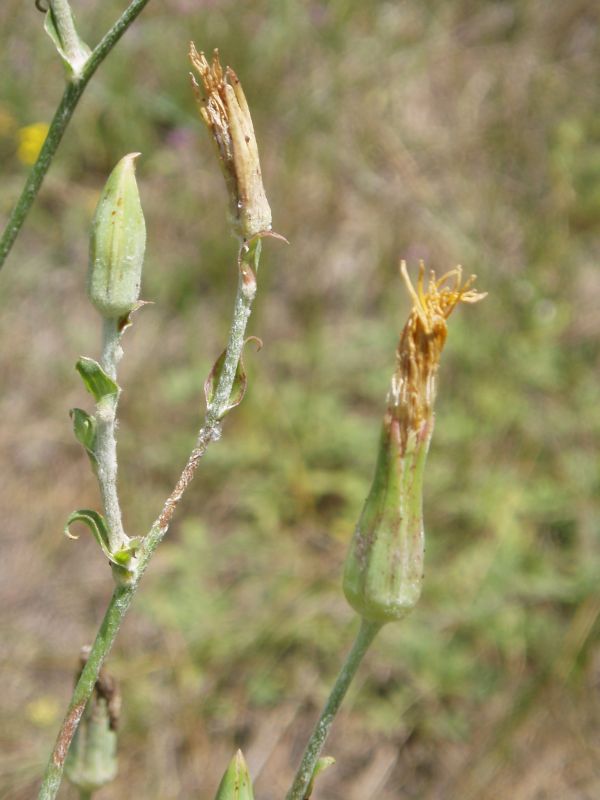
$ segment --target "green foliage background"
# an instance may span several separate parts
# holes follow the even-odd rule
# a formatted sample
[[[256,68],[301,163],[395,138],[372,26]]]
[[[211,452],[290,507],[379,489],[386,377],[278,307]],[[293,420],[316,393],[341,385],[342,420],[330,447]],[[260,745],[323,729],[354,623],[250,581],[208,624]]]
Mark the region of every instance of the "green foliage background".
[[[550,4],[532,0],[423,2],[168,0],[152,2],[89,86],[27,225],[0,279],[0,424],[3,557],[0,566],[0,654],[2,664],[0,798],[30,798],[66,702],[79,647],[91,638],[111,590],[110,574],[91,541],[67,542],[60,534],[72,508],[97,504],[95,484],[71,432],[67,410],[85,400],[73,366],[79,354],[97,356],[99,323],[84,296],[88,228],[98,194],[111,167],[127,152],[142,150],[138,174],[149,234],[143,296],[150,301],[127,336],[121,378],[120,479],[127,529],[132,535],[146,531],[183,464],[202,415],[202,383],[224,342],[235,288],[235,241],[228,235],[222,180],[189,90],[188,39],[207,51],[216,46],[242,79],[254,118],[275,225],[292,246],[266,243],[251,331],[266,342],[261,354],[246,353],[251,389],[207,459],[147,577],[109,665],[124,694],[120,777],[98,797],[210,798],[234,747],[243,746],[262,800],[281,797],[356,624],[340,590],[341,563],[373,471],[380,418],[396,342],[409,306],[395,267],[402,256],[415,271],[419,257],[441,272],[460,261],[490,297],[453,317],[441,373],[436,429],[426,477],[427,573],[423,601],[408,621],[387,628],[372,651],[327,749],[339,762],[319,781],[318,798],[590,798],[600,795],[598,511],[600,241],[599,8],[589,0]],[[62,89],[62,71],[33,2],[5,0],[0,9],[0,150],[3,168],[0,214],[7,215],[27,172],[16,156],[18,128],[50,118]],[[81,34],[92,45],[126,3],[72,0]]]

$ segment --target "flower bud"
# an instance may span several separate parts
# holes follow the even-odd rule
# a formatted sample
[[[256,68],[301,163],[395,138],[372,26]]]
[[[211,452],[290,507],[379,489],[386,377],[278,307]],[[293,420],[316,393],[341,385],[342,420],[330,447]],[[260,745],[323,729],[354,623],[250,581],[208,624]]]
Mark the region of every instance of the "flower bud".
[[[117,773],[117,727],[120,708],[120,694],[115,680],[109,675],[101,671],[94,690],[74,737],[65,765],[66,774],[70,782],[83,793],[94,792],[113,780]],[[85,647],[82,656],[82,669],[85,664],[90,649]]]
[[[403,261],[401,271],[414,304],[399,341],[396,368],[389,389],[374,480],[361,514],[345,564],[343,588],[347,599],[354,609],[367,620],[380,623],[401,619],[416,605],[421,594],[425,544],[422,508],[423,476],[427,453],[433,432],[437,369],[447,333],[447,319],[459,302],[474,303],[486,296],[470,289],[474,275],[461,286],[462,274],[460,266],[438,279],[432,271],[426,292],[424,286],[424,267],[421,263],[417,290],[413,289]],[[455,280],[452,286],[446,285],[450,278]]]
[[[87,291],[93,305],[106,319],[118,319],[127,315],[136,308],[138,302],[146,239],[145,223],[135,176],[135,160],[139,154],[134,152],[121,159],[107,180],[96,209],[92,225]]]
[[[259,234],[271,230],[271,210],[264,191],[256,139],[248,105],[238,77],[229,66],[223,71],[217,49],[210,64],[203,53],[196,50],[195,45],[191,43],[190,58],[202,81],[201,87],[192,75],[193,84],[202,117],[215,143],[229,194],[232,221],[236,233],[246,241]]]
[[[240,749],[236,754],[230,762],[219,786],[215,800],[254,800],[252,785],[247,765]]]

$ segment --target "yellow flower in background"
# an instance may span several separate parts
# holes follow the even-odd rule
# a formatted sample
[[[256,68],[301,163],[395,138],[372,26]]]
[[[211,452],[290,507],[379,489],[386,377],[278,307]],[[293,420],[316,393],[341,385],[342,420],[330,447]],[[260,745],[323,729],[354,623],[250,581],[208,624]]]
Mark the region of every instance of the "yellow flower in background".
[[[17,155],[20,161],[26,165],[33,165],[37,158],[47,135],[49,128],[48,124],[44,123],[34,123],[18,129],[18,142]]]
[[[59,718],[61,709],[56,699],[47,695],[42,695],[26,705],[25,710],[27,718],[34,725],[39,728],[46,728],[55,725]]]

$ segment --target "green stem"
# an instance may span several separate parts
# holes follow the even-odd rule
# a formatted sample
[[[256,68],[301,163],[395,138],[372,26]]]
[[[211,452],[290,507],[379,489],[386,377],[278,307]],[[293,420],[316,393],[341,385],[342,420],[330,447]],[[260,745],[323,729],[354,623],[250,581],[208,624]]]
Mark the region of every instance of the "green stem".
[[[234,368],[222,369],[215,392],[215,400],[208,411],[194,447],[175,487],[164,505],[161,513],[144,539],[138,553],[138,569],[133,583],[115,589],[85,666],[76,685],[43,778],[38,800],[52,800],[56,797],[62,778],[66,755],[87,703],[92,694],[102,665],[110,650],[144,573],[156,548],[166,534],[173,514],[185,490],[193,478],[200,461],[210,443],[220,438],[221,428],[220,418],[226,410],[244,344],[246,328],[256,290],[249,291],[244,252],[248,252],[247,247],[242,255],[240,272],[232,322],[228,339],[226,364]]]
[[[115,435],[116,421],[116,414],[120,391],[116,394],[102,399],[96,406],[97,438],[95,450],[97,460],[96,473],[98,478],[104,513],[108,528],[110,551],[115,552],[127,544],[128,539],[123,528],[122,518],[117,489],[117,448]],[[118,320],[106,319],[103,322],[103,341],[101,363],[103,370],[116,382],[118,364],[122,356],[122,350],[120,345],[121,333]]]
[[[117,43],[127,29],[146,6],[149,0],[133,0],[119,19],[106,34],[94,50],[85,65],[79,78],[74,78],[68,82],[54,116],[47,135],[37,160],[32,168],[19,198],[8,220],[0,240],[0,270],[5,261],[35,199],[78,102],[92,76],[104,59]]]
[[[101,665],[115,638],[125,614],[131,602],[135,588],[130,586],[118,587],[114,592],[90,653],[88,660],[74,689],[65,718],[58,735],[57,740],[45,773],[38,800],[49,800],[56,797],[62,778],[65,759],[72,739],[85,709],[87,703],[94,689]]]
[[[376,635],[382,626],[381,624],[361,619],[361,625],[353,646],[346,659],[340,671],[324,708],[305,749],[302,760],[286,800],[305,800],[307,791],[316,765],[335,717],[363,658]]]

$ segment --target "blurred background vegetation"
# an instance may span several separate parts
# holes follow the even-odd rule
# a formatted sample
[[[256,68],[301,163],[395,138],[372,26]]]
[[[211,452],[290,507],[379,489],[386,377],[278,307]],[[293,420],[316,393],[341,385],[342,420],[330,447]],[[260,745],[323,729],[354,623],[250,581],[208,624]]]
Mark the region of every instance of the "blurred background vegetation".
[[[70,543],[60,535],[69,511],[99,503],[85,456],[72,437],[68,409],[87,401],[73,367],[78,355],[98,355],[99,323],[84,294],[89,223],[101,186],[116,161],[128,151],[143,151],[137,169],[149,234],[143,297],[150,301],[127,336],[121,374],[120,483],[128,532],[145,532],[182,467],[202,415],[202,383],[225,339],[235,287],[235,241],[227,234],[225,188],[189,88],[188,39],[209,52],[216,46],[241,77],[252,109],[276,228],[292,246],[267,241],[251,330],[266,342],[261,354],[247,353],[250,388],[244,403],[226,422],[223,441],[211,450],[146,578],[109,663],[124,692],[120,778],[98,798],[210,798],[235,747],[243,747],[261,799],[281,798],[356,624],[339,588],[342,560],[372,475],[384,396],[408,302],[396,271],[399,257],[444,271],[460,261],[490,298],[454,316],[440,377],[437,423],[426,479],[427,573],[422,603],[405,623],[386,627],[353,688],[326,751],[339,760],[321,779],[317,796],[326,800],[377,798],[590,798],[600,796],[600,592],[599,507],[600,161],[600,9],[593,0],[405,1],[167,0],[151,3],[92,80],[0,281],[0,422],[2,537],[0,600],[1,717],[0,798],[31,798],[67,701],[80,646],[91,640],[111,591],[111,576],[89,535]],[[27,173],[27,126],[49,121],[63,88],[62,69],[32,1],[4,0],[0,7],[0,94],[1,216],[8,214]],[[125,0],[72,0],[81,34],[92,46],[126,4]]]

